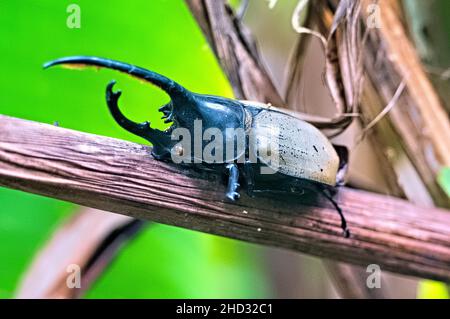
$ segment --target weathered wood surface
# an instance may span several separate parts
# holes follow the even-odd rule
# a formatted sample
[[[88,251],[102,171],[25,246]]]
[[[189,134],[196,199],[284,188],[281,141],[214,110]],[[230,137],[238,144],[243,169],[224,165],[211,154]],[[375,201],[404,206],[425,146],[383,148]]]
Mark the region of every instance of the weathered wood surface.
[[[260,244],[282,247],[313,255],[365,266],[376,262],[384,270],[403,274],[446,281],[450,281],[450,215],[448,211],[432,208],[421,208],[402,200],[361,191],[342,188],[336,198],[345,212],[352,234],[352,239],[346,239],[342,236],[339,219],[333,208],[327,202],[315,204],[303,197],[249,199],[245,196],[235,203],[223,201],[224,187],[219,176],[180,168],[172,164],[154,160],[149,154],[150,147],[110,138],[93,135],[4,116],[0,116],[0,185],[64,200],[90,207]]]

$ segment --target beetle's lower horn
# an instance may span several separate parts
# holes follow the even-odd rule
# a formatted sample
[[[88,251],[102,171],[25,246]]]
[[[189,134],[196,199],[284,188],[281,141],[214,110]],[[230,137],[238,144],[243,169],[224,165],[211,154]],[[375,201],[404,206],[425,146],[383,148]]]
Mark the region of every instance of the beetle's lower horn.
[[[120,110],[118,105],[118,101],[121,95],[121,91],[113,91],[113,87],[116,81],[111,81],[108,85],[106,91],[106,99],[108,107],[113,117],[119,125],[128,131],[149,141],[153,144],[152,154],[158,158],[162,158],[170,153],[172,145],[171,135],[157,129],[150,127],[150,122],[136,123],[128,119]]]
[[[119,71],[133,76],[151,83],[157,86],[163,90],[174,100],[187,97],[190,95],[188,90],[172,80],[162,75],[146,69],[135,66],[130,64],[104,58],[89,56],[72,56],[58,59],[45,63],[43,68],[48,68],[57,65],[74,65],[82,67],[83,66],[94,66],[107,68]]]

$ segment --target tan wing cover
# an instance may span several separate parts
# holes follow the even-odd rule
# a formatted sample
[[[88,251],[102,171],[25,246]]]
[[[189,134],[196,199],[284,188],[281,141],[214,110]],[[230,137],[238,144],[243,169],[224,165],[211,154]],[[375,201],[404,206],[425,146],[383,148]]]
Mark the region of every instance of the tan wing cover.
[[[255,145],[253,149],[257,150],[259,159],[270,167],[278,172],[286,175],[315,181],[333,186],[336,185],[336,177],[339,166],[339,158],[334,148],[328,139],[316,128],[310,124],[287,114],[278,111],[268,110],[263,110],[253,119],[252,130]]]

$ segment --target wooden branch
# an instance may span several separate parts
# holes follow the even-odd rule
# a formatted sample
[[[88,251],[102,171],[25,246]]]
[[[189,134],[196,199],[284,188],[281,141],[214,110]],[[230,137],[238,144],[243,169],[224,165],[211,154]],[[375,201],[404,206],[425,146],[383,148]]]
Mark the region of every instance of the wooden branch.
[[[88,134],[4,116],[0,116],[0,185],[63,200],[90,207],[260,244],[282,247],[317,256],[365,266],[376,262],[383,270],[409,275],[445,281],[450,281],[450,214],[445,210],[417,207],[405,201],[361,191],[342,188],[336,198],[344,211],[353,235],[351,239],[346,239],[342,236],[339,219],[334,209],[326,203],[316,203],[301,196],[250,199],[244,195],[237,203],[224,202],[224,187],[220,176],[202,171],[198,172],[152,159],[149,147],[115,139]]]

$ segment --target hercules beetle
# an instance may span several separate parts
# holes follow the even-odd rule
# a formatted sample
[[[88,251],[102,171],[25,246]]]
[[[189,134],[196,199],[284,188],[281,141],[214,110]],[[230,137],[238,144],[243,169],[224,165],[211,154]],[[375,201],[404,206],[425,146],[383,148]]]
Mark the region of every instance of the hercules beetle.
[[[200,120],[207,125],[201,129],[203,134],[208,128],[215,128],[225,133],[229,129],[241,129],[247,132],[251,130],[254,138],[250,141],[246,135],[246,143],[244,148],[233,147],[231,154],[228,153],[208,166],[223,167],[228,174],[228,184],[226,196],[233,201],[239,198],[239,181],[244,182],[249,196],[253,196],[257,192],[291,192],[302,191],[306,189],[321,193],[334,205],[341,218],[341,225],[346,238],[350,235],[342,211],[332,197],[335,186],[342,184],[347,162],[347,151],[345,147],[333,145],[317,128],[295,116],[295,113],[289,112],[261,103],[237,100],[217,96],[198,94],[191,92],[172,80],[162,75],[133,65],[104,58],[84,56],[75,56],[58,59],[45,64],[44,68],[59,65],[92,66],[109,68],[123,72],[156,85],[170,96],[171,101],[159,109],[164,115],[165,123],[173,123],[168,129],[163,131],[151,127],[149,122],[135,123],[124,116],[119,109],[118,100],[122,91],[113,91],[114,81],[109,83],[106,90],[107,104],[112,115],[119,125],[130,132],[147,140],[153,144],[152,155],[159,160],[170,160],[175,155],[182,155],[184,150],[173,136],[174,130],[178,128],[187,129],[190,133],[194,133],[194,122]],[[224,150],[227,142],[234,142],[239,137],[226,135],[219,146]],[[259,171],[263,168],[273,169],[272,174],[263,174]],[[275,152],[279,159],[275,168],[271,160]],[[189,153],[188,157],[195,163],[199,163],[199,158]],[[269,141],[273,137],[277,138],[278,145],[273,146]],[[256,161],[248,160],[252,155],[256,155]],[[202,138],[202,149],[207,146]],[[206,164],[200,159],[201,164]]]

